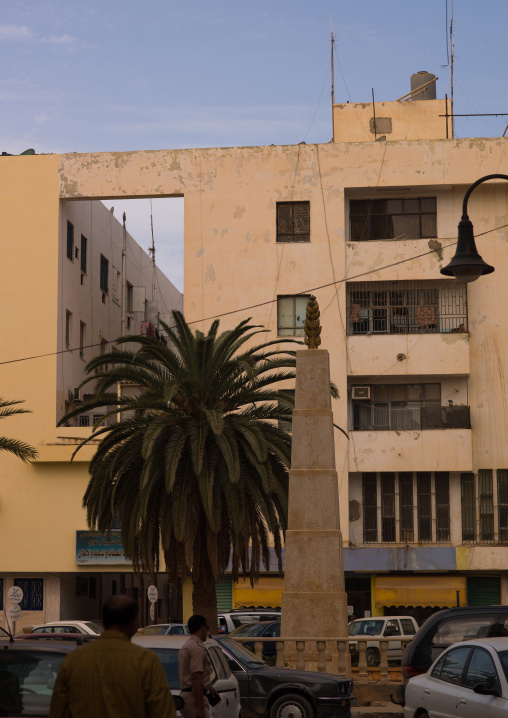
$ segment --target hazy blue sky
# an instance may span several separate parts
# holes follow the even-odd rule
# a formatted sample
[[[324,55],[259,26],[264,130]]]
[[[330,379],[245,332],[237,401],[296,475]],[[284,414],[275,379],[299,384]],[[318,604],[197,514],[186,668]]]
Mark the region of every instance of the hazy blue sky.
[[[87,152],[171,148],[328,142],[331,138],[330,81],[330,15],[332,11],[336,42],[335,101],[370,101],[373,87],[376,100],[395,100],[410,90],[410,75],[420,69],[436,73],[438,97],[451,93],[447,51],[446,0],[259,0],[247,3],[242,0],[144,0],[112,0],[77,2],[57,0],[0,0],[0,151],[18,153],[31,146],[38,152]],[[508,0],[454,0],[455,59],[455,113],[508,112],[505,46],[508,15]],[[153,202],[155,239],[161,268],[182,289],[182,200],[157,200]],[[457,118],[456,136],[502,136],[508,117]],[[145,248],[149,245],[149,200],[140,200],[128,209],[128,229]],[[118,202],[113,202],[117,218],[124,209]],[[452,0],[447,0],[449,25]]]

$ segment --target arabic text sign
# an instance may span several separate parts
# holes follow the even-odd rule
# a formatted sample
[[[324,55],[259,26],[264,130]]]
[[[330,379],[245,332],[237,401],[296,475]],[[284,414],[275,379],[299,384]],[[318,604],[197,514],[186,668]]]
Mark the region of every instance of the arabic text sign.
[[[121,541],[121,532],[118,530],[113,530],[108,540],[107,534],[94,531],[76,530],[76,563],[80,565],[89,564],[130,564],[131,562],[125,558]]]
[[[22,589],[18,586],[12,586],[8,592],[8,597],[11,603],[16,604],[20,604],[23,598],[23,593]]]
[[[16,621],[20,618],[22,613],[19,605],[15,604],[8,609],[8,614],[11,620]]]

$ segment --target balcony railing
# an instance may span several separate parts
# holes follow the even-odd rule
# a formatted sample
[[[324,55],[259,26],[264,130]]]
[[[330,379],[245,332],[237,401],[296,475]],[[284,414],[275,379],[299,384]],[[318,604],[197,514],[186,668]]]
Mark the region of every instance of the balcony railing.
[[[261,659],[263,658],[263,643],[276,643],[276,655],[275,664],[277,668],[289,667],[299,670],[314,670],[348,676],[360,683],[376,682],[384,684],[401,682],[400,666],[388,666],[388,644],[400,644],[403,651],[408,640],[399,640],[395,637],[359,637],[355,636],[341,639],[308,637],[286,639],[270,637],[271,638],[234,637],[237,642],[253,644],[255,655]],[[378,644],[380,657],[379,666],[369,667],[367,663],[367,646],[371,647],[373,643]],[[354,644],[354,651],[358,653],[358,667],[351,667],[350,643]],[[296,659],[288,662],[287,655],[294,655]]]
[[[449,429],[470,429],[470,407],[466,405],[457,405],[443,406],[436,404],[421,405],[417,402],[382,402],[354,401],[352,406],[353,420],[352,429],[356,431],[411,431]]]

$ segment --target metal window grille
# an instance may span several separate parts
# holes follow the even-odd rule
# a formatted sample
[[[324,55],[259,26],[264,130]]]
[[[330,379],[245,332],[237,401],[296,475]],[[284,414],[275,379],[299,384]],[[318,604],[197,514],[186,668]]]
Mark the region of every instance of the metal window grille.
[[[378,543],[377,528],[377,477],[376,473],[363,473],[362,478],[363,500],[364,532],[364,543]]]
[[[493,474],[492,470],[479,470],[478,474],[479,522],[479,540],[482,542],[494,542],[494,516],[493,493]]]
[[[81,272],[86,275],[87,269],[87,245],[88,239],[83,235],[81,235],[81,256],[80,260],[81,266]]]
[[[293,202],[277,202],[277,242],[310,242],[310,202],[306,201],[297,201]]]
[[[450,512],[449,489],[449,472],[435,472],[435,493],[436,515],[436,540],[438,543],[450,541]]]
[[[291,432],[292,430],[292,421],[288,418],[287,420],[279,419],[278,422],[278,428],[281,430]],[[278,409],[287,411],[290,407],[285,402],[278,400]],[[289,395],[294,401],[295,395],[295,389],[287,389],[281,390],[285,394]]]
[[[469,407],[441,407],[441,385],[437,383],[423,383],[419,384],[375,384],[370,386],[371,394],[371,399],[351,399],[351,414],[352,430],[376,430],[413,430],[443,428],[459,428],[450,421],[450,425],[438,422],[431,417],[427,418],[426,411],[433,411],[440,416],[442,412],[450,409],[467,409],[467,428],[469,428]]]
[[[408,543],[412,543],[414,539],[413,502],[413,476],[412,472],[399,472],[399,501],[400,541]]]
[[[413,239],[437,237],[437,210],[435,197],[418,198],[393,198],[350,200],[350,241],[360,241],[402,239]]]
[[[0,577],[0,611],[4,611],[4,579]]]
[[[67,248],[66,250],[67,254],[67,258],[73,261],[74,259],[74,228],[73,224],[69,221],[67,221]]]
[[[464,543],[470,543],[475,541],[476,511],[475,486],[475,477],[473,473],[461,473],[461,503],[462,525],[462,539]]]
[[[503,543],[508,543],[508,469],[497,469],[497,476],[498,502],[499,541]]]
[[[444,280],[422,281],[415,282],[410,281],[390,282],[348,282],[346,288],[347,312],[347,335],[368,334],[406,334],[468,332],[467,315],[467,295],[466,284]]]
[[[90,425],[90,417],[87,415],[81,415],[79,418],[79,426],[82,427],[89,427]]]
[[[432,503],[431,480],[431,472],[417,472],[417,506],[418,528],[418,540],[421,542],[432,542]]]
[[[101,253],[100,262],[100,288],[104,293],[108,294],[108,280],[109,266],[109,262]]]
[[[39,611],[43,610],[43,595],[44,579],[40,578],[14,578],[14,585],[20,587],[23,592],[23,598],[20,604],[21,611]]]
[[[382,542],[395,542],[396,538],[395,511],[395,474],[392,472],[381,473],[381,515],[382,523],[381,528]]]
[[[291,296],[278,296],[277,300],[278,326],[278,336],[300,336],[304,335],[304,327],[306,315],[306,309],[309,297],[308,295],[295,295]]]

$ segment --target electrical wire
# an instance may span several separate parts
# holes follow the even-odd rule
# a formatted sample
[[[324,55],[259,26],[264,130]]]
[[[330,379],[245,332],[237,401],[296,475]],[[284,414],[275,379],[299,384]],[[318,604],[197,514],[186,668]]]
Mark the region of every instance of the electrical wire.
[[[322,289],[373,274],[383,270],[411,262],[422,257],[434,254],[445,249],[456,246],[457,242],[453,242],[436,250],[430,250],[406,259],[395,262],[372,269],[353,276],[346,276],[338,280],[330,282],[308,289],[297,292],[294,296],[307,295]],[[196,324],[202,322],[206,322],[234,314],[236,314],[272,304],[278,300],[276,298],[270,300],[200,319],[192,320],[187,322],[188,325]],[[48,357],[78,350],[79,346],[62,350],[10,360],[0,361],[0,366],[35,359]],[[499,230],[508,227],[508,223],[477,234],[476,238]],[[82,348],[90,348],[100,346],[100,343],[88,345]],[[436,238],[440,241],[446,241],[453,238]],[[134,341],[137,335],[132,335]]]

